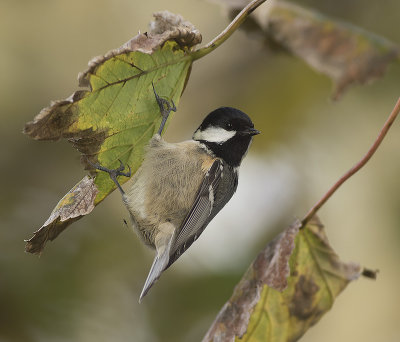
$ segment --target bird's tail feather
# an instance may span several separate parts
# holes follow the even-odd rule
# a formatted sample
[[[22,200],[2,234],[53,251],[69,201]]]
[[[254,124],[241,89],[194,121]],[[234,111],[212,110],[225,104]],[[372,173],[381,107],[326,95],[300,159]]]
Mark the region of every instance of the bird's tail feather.
[[[160,277],[162,272],[167,268],[169,261],[171,245],[173,240],[173,236],[171,235],[167,244],[161,253],[157,253],[150,270],[139,298],[139,304],[143,297],[147,294],[150,289],[154,284]]]

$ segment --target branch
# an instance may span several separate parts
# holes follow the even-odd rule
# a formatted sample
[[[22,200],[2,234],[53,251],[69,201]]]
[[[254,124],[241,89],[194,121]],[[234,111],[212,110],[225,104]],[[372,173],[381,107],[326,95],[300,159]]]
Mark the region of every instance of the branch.
[[[339,179],[319,201],[313,206],[302,220],[301,223],[301,227],[304,227],[316,213],[334,193],[343,183],[363,167],[369,160],[376,151],[383,140],[387,133],[397,116],[400,111],[400,96],[396,104],[387,120],[383,126],[377,138],[364,157],[346,173]]]
[[[191,55],[194,61],[208,54],[218,47],[228,39],[254,10],[267,0],[253,0],[245,7],[242,10],[226,28],[216,37],[210,42],[203,47],[195,51]]]

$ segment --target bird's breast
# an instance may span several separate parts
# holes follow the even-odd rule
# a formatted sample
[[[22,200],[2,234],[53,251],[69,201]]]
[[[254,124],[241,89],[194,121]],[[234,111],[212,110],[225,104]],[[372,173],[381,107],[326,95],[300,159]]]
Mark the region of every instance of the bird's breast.
[[[133,178],[132,185],[127,193],[125,202],[137,227],[136,231],[140,233],[150,230],[156,231],[158,226],[165,222],[170,222],[179,228],[192,206],[206,171],[210,168],[214,160],[212,156],[208,155],[204,149],[199,148],[199,144],[194,141],[189,141],[175,144],[167,143],[161,139],[150,144],[141,166]]]

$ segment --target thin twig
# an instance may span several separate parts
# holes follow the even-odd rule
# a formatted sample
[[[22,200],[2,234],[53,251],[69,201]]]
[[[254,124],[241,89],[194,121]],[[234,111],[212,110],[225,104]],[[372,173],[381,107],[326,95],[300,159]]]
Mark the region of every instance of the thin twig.
[[[400,96],[390,115],[383,126],[377,138],[364,157],[346,173],[339,179],[319,201],[313,206],[302,220],[301,223],[301,227],[305,226],[321,207],[333,194],[343,183],[358,171],[365,165],[376,151],[379,146],[393,123],[397,116],[400,111]]]
[[[242,10],[225,29],[216,37],[210,42],[203,47],[195,51],[190,56],[195,60],[205,56],[211,52],[219,46],[228,39],[252,12],[263,3],[267,0],[253,0],[245,7]]]

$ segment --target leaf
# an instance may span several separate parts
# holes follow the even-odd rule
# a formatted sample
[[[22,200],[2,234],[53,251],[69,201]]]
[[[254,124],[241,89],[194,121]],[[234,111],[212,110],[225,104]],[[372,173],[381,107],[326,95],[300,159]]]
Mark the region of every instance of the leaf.
[[[65,100],[55,102],[40,112],[33,121],[26,124],[24,133],[37,140],[57,140],[63,138],[68,139],[82,154],[81,160],[87,169],[92,169],[90,162],[110,168],[118,168],[120,158],[125,165],[129,165],[134,173],[139,167],[143,158],[144,148],[160,125],[161,117],[152,88],[152,81],[160,96],[178,104],[190,71],[192,60],[190,53],[193,46],[201,42],[201,36],[191,23],[187,22],[180,16],[165,11],[154,14],[155,20],[150,26],[150,32],[137,35],[121,47],[90,61],[88,70],[78,76],[79,85],[87,89],[77,91]],[[87,210],[78,216],[68,210],[73,204],[69,201],[78,200],[78,196],[68,197],[69,193],[59,203],[45,224],[35,233],[26,246],[27,252],[40,253],[48,239],[53,239],[72,222],[87,214],[116,188],[107,173],[90,170],[93,177],[93,184],[90,188],[92,202],[87,206]],[[121,183],[127,182],[128,178],[120,178]],[[86,176],[79,184],[86,184]],[[62,212],[62,219],[54,218]]]
[[[59,202],[52,212],[49,218],[39,230],[34,233],[34,237],[26,241],[26,250],[32,253],[40,253],[43,248],[41,241],[53,240],[55,238],[67,227],[67,225],[92,211],[94,207],[94,200],[98,192],[96,187],[92,178],[86,176],[65,195]]]
[[[389,63],[400,59],[400,47],[384,38],[355,26],[326,16],[314,10],[306,9],[298,5],[284,1],[275,1],[271,0],[252,14],[252,20],[243,28],[252,33],[257,32],[262,34],[268,45],[273,47],[280,46],[292,54],[302,59],[312,68],[330,77],[335,85],[333,98],[338,100],[348,86],[356,83],[365,84],[383,75]],[[233,1],[219,0],[229,8],[231,17],[233,16],[250,1],[247,0],[237,0]]]
[[[352,263],[343,263],[330,246],[322,226],[316,218],[299,232],[300,223],[296,223],[288,228],[262,250],[236,287],[232,296],[223,307],[202,342],[210,341],[283,342],[299,340],[306,330],[318,321],[324,313],[330,309],[336,297],[347,285],[351,281],[358,278],[361,273],[359,265]],[[290,269],[290,276],[287,278]]]

